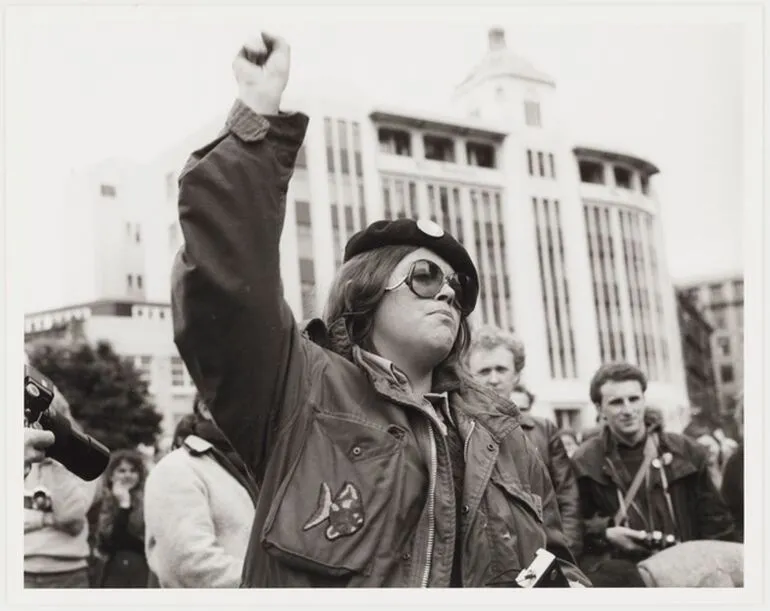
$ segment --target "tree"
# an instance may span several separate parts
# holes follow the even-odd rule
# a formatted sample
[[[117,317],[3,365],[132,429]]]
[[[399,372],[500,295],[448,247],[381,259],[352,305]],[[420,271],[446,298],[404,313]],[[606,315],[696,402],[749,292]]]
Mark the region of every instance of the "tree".
[[[95,346],[85,341],[57,340],[48,339],[33,343],[28,348],[30,363],[42,373],[49,377],[69,403],[73,418],[79,422],[86,432],[113,450],[136,447],[140,443],[154,445],[160,430],[161,414],[157,412],[149,394],[148,387],[130,360],[119,356],[108,342],[98,342]]]

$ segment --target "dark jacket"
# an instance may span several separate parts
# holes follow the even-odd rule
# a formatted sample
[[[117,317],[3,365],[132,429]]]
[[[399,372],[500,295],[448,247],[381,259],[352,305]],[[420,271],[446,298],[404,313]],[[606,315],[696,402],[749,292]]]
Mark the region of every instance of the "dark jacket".
[[[740,542],[744,542],[744,448],[742,444],[735,453],[728,459],[724,468],[721,491],[722,496],[730,510],[736,524],[737,538]]]
[[[707,457],[705,451],[692,440],[676,433],[662,432],[660,438],[661,453],[669,452],[672,456],[672,463],[665,468],[677,527],[676,535],[680,541],[704,539],[735,540],[735,532],[732,518],[719,493],[714,486],[707,470]],[[594,560],[607,555],[614,558],[626,558],[622,552],[611,547],[603,536],[605,528],[614,525],[612,521],[620,505],[617,492],[619,486],[624,490],[607,464],[613,442],[610,430],[607,426],[602,434],[583,443],[572,457],[580,491],[581,513],[584,520],[584,556],[581,566],[589,567]],[[653,490],[661,487],[660,477],[651,476]]]
[[[522,412],[520,416],[520,424],[526,436],[538,451],[549,473],[556,495],[561,516],[563,531],[569,547],[575,557],[580,556],[583,544],[582,523],[580,515],[578,486],[571,463],[563,443],[558,434],[558,429],[554,423],[549,420],[533,416],[527,412]]]
[[[185,244],[174,264],[172,304],[176,345],[217,423],[254,474],[261,489],[244,569],[243,587],[318,586],[445,586],[449,584],[456,531],[462,538],[462,581],[465,586],[511,583],[520,570],[531,562],[537,549],[545,546],[565,561],[565,569],[573,579],[586,579],[574,565],[563,538],[555,495],[543,465],[525,440],[516,418],[499,413],[489,394],[478,387],[460,387],[455,380],[434,380],[434,392],[447,391],[464,443],[467,467],[461,525],[456,524],[454,488],[446,443],[435,415],[386,376],[366,364],[356,347],[352,362],[301,336],[281,289],[279,250],[288,185],[308,121],[301,113],[262,118],[238,102],[229,116],[225,133],[192,156],[180,177],[180,218]]]

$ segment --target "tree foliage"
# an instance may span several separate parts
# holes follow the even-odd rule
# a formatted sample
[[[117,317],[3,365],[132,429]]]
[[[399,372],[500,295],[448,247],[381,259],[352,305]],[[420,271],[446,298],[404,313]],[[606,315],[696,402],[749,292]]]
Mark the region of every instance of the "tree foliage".
[[[140,443],[154,445],[159,434],[162,415],[158,413],[149,393],[147,384],[141,377],[131,360],[118,355],[108,342],[99,342],[95,345],[82,341],[47,340],[34,343],[28,347],[30,363],[53,381],[69,404],[73,418],[79,422],[86,432],[113,450],[136,447]]]

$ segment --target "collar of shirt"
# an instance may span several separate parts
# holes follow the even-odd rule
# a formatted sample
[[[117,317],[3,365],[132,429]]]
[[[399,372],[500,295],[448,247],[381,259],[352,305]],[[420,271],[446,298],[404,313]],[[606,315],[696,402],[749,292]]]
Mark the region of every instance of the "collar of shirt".
[[[405,390],[411,389],[408,377],[391,361],[381,356],[360,348],[361,358],[365,360],[367,364],[380,373],[385,376],[393,379]],[[443,421],[447,421],[456,427],[449,404],[448,393],[446,391],[439,393],[428,392],[422,396],[434,411],[438,417],[438,421],[442,426],[442,432],[445,436],[447,432]]]

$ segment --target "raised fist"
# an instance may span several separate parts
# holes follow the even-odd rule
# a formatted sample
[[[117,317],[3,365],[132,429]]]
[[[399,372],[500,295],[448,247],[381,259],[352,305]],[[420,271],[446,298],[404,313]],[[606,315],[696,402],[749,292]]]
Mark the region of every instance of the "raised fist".
[[[233,67],[239,90],[239,99],[257,114],[268,115],[278,114],[280,99],[288,81],[290,61],[290,48],[287,42],[281,38],[263,32],[260,36],[247,40],[233,62]]]

